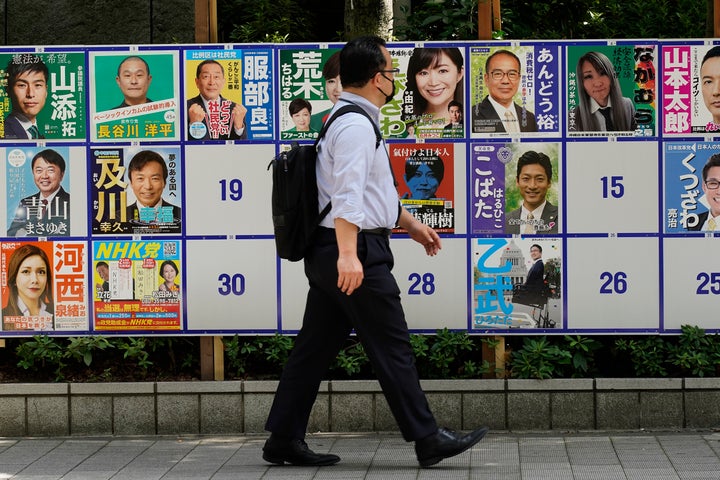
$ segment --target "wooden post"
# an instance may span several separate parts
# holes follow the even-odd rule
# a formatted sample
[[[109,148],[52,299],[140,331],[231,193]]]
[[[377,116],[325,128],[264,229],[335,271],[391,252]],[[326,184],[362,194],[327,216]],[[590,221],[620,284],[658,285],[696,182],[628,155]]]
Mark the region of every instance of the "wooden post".
[[[224,346],[221,335],[213,337],[214,353],[214,366],[213,370],[214,374],[214,380],[219,381],[224,380]]]
[[[492,0],[492,22],[494,31],[500,31],[502,28],[501,15],[500,4],[500,0]]]
[[[714,0],[713,5],[713,25],[714,37],[720,36],[720,0]]]
[[[208,0],[195,0],[195,41],[198,43],[205,43],[209,41],[209,4]]]
[[[218,40],[217,15],[217,0],[195,0],[195,41],[198,43],[216,43]]]
[[[6,346],[5,339],[0,339],[0,348],[5,348]]]
[[[224,347],[222,341],[222,337],[218,336],[202,336],[200,339],[200,379],[206,381],[213,380],[219,381],[224,379]]]
[[[200,337],[200,367],[202,380],[224,380],[224,350],[221,336],[207,337]],[[216,43],[218,39],[217,16],[217,0],[195,0],[195,41],[198,43]]]
[[[501,336],[494,336],[493,338],[497,344],[494,348],[490,347],[487,343],[483,342],[482,345],[482,359],[487,361],[494,365],[494,369],[495,370],[483,375],[483,378],[505,378],[505,339]]]
[[[478,39],[483,40],[492,40],[492,7],[491,0],[478,0]]]

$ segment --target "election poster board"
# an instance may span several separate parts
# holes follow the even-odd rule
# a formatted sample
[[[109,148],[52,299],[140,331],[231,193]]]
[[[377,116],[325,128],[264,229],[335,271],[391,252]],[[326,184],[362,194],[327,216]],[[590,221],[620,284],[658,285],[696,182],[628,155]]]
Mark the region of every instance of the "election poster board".
[[[581,41],[388,42],[391,64],[374,73],[386,102],[366,108],[377,123],[400,205],[440,234],[441,253],[430,258],[402,227],[392,229],[393,270],[410,331],[430,334],[442,327],[477,334],[677,334],[686,323],[720,333],[714,314],[720,292],[720,266],[716,260],[720,215],[720,40],[621,39]],[[339,68],[342,43],[308,44],[33,46],[0,48],[0,183],[5,191],[0,197],[0,337],[48,335],[213,335],[298,333],[309,287],[302,263],[281,260],[276,256],[270,198],[273,180],[267,166],[275,155],[295,143],[312,144],[343,94]]]

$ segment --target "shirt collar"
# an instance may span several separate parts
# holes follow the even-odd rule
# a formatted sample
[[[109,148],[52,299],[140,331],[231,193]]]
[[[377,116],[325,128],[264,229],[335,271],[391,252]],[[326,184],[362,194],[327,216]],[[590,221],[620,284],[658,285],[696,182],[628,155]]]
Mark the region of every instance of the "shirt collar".
[[[606,107],[602,107],[598,104],[596,100],[591,97],[590,100],[590,109],[591,113],[595,113],[602,108],[611,107],[612,107],[611,99],[609,98],[608,97],[608,102]]]
[[[23,301],[19,295],[17,297],[17,305],[23,316],[32,316],[27,305]],[[40,301],[40,305],[39,316],[48,316],[50,312],[47,312],[47,305],[42,301]]]
[[[506,111],[510,111],[514,118],[515,116],[516,118],[515,105],[513,101],[508,109],[496,101],[491,97],[493,96],[488,95],[488,98],[491,104],[500,118],[504,120]]]
[[[523,203],[521,213],[521,217],[522,219],[526,219],[528,214],[532,212],[534,219],[539,219],[542,217],[542,213],[547,202],[547,200],[545,200],[540,206],[535,209],[531,211],[527,210]]]
[[[343,100],[347,102],[354,103],[360,105],[365,111],[369,113],[371,117],[377,121],[379,118],[380,108],[374,104],[364,97],[356,94],[345,91],[342,91],[339,100]],[[339,103],[341,102],[337,102],[336,107]]]
[[[49,195],[45,197],[44,197],[42,193],[39,194],[39,199],[42,200],[47,200],[48,203],[51,203],[54,198],[58,193],[61,187],[59,187]]]

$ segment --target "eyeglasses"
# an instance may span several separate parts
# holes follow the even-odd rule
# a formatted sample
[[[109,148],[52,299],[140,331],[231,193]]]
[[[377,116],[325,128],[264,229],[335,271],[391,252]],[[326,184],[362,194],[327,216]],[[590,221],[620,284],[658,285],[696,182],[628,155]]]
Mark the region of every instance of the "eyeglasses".
[[[382,69],[377,71],[377,73],[391,73],[396,74],[400,73],[400,69],[398,68],[394,68],[392,69]]]
[[[704,181],[706,187],[711,190],[715,190],[719,188],[717,187],[720,187],[720,181],[714,180]]]
[[[507,76],[510,81],[517,81],[520,77],[520,72],[516,70],[511,70],[507,72],[500,70],[494,70],[488,73],[492,79],[497,81],[502,80],[503,76]]]

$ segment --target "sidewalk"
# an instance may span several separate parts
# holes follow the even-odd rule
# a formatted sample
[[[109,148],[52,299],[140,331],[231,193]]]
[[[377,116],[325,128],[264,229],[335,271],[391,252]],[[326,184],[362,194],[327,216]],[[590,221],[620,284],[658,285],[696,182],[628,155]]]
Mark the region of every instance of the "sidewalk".
[[[599,433],[562,434],[554,432],[526,434],[492,433],[471,450],[428,469],[419,468],[414,455],[413,444],[394,434],[321,434],[308,436],[307,441],[313,450],[341,455],[342,461],[335,466],[314,468],[283,466],[271,466],[262,460],[260,451],[266,436],[116,437],[0,438],[0,480],[93,480],[210,479],[217,480],[324,479],[329,480],[362,479],[390,480],[411,479],[489,479],[508,480],[582,479],[591,480],[639,479],[667,480],[672,479],[720,480],[720,433],[705,432]]]

